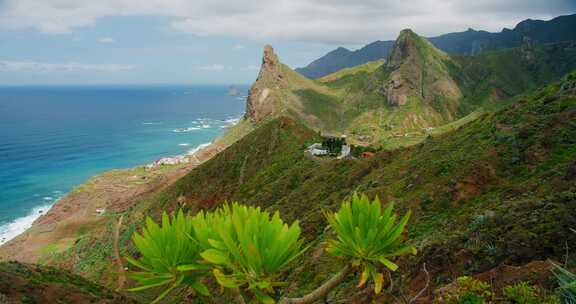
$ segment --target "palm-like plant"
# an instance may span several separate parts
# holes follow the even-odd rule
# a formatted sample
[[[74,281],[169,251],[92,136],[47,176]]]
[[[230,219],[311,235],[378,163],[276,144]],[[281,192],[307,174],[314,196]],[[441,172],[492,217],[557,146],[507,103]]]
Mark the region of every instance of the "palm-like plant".
[[[127,261],[141,271],[128,272],[128,276],[137,281],[139,286],[129,290],[137,291],[164,286],[164,291],[151,303],[156,303],[166,296],[173,289],[184,284],[194,289],[200,294],[207,295],[209,291],[199,279],[207,274],[208,267],[199,263],[202,247],[189,237],[193,232],[192,223],[189,216],[184,215],[180,210],[176,216],[169,217],[165,212],[162,216],[162,226],[157,225],[151,218],[147,218],[146,225],[141,234],[135,233],[132,240],[142,256],[138,259],[126,257]]]
[[[559,284],[559,289],[563,303],[573,304],[576,303],[576,275],[564,268],[558,265],[554,264],[555,268],[554,272],[553,272],[557,279]]]
[[[283,283],[278,281],[278,275],[286,266],[303,252],[300,236],[301,230],[297,221],[289,226],[281,220],[278,211],[272,216],[267,212],[261,211],[260,208],[243,206],[233,202],[232,206],[226,205],[210,215],[201,213],[194,217],[192,221],[198,243],[210,248],[201,253],[202,258],[214,265],[213,273],[221,286],[231,288],[246,287],[252,291],[261,302],[274,302],[265,294]]]
[[[410,212],[406,213],[397,223],[397,217],[393,212],[393,206],[391,202],[382,212],[380,200],[376,197],[371,203],[366,195],[359,196],[355,193],[350,201],[344,201],[339,211],[335,213],[330,213],[326,215],[329,223],[337,235],[336,239],[329,240],[327,250],[330,254],[347,260],[353,268],[360,268],[362,272],[358,286],[362,287],[371,276],[375,283],[375,293],[380,293],[383,283],[383,273],[378,270],[378,264],[383,265],[394,272],[399,267],[389,258],[409,253],[417,254],[415,247],[405,244],[402,234],[410,216]]]

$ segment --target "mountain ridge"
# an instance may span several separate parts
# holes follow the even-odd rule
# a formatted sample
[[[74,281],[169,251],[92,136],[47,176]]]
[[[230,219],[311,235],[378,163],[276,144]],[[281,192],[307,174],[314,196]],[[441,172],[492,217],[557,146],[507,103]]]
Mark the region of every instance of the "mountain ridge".
[[[97,225],[71,227],[58,220],[30,231],[18,241],[1,248],[4,257],[23,258],[22,242],[67,228],[69,233],[60,237],[66,246],[54,242],[33,250],[35,262],[59,267],[113,288],[117,282],[118,267],[113,248],[118,248],[119,256],[138,256],[131,238],[149,216],[158,221],[163,212],[212,210],[228,201],[236,201],[270,211],[279,211],[285,221],[299,220],[310,251],[297,260],[298,265],[281,275],[289,284],[280,287],[277,295],[300,295],[310,291],[338,270],[338,263],[325,255],[325,239],[333,232],[326,229],[325,211],[337,209],[342,200],[357,192],[380,198],[384,203],[394,202],[401,213],[413,211],[406,236],[418,249],[419,255],[395,260],[403,271],[389,274],[383,295],[372,294],[370,286],[358,290],[351,278],[330,294],[330,300],[339,302],[384,303],[406,296],[428,304],[439,297],[436,292],[457,283],[460,276],[480,277],[497,272],[486,280],[499,288],[493,290],[500,296],[506,284],[528,281],[550,293],[548,260],[565,259],[565,242],[573,243],[576,237],[568,228],[576,226],[573,207],[576,202],[576,123],[576,72],[566,74],[576,68],[576,42],[543,44],[527,41],[517,48],[495,50],[471,56],[451,56],[409,29],[399,34],[388,60],[349,70],[320,81],[307,79],[283,64],[271,46],[264,46],[261,72],[250,90],[246,114],[239,126],[246,128],[243,132],[233,128],[224,136],[233,138],[208,160],[159,187],[129,199],[123,208],[98,217]],[[345,159],[313,158],[305,153],[306,147],[323,140],[318,131],[329,135],[347,134],[350,142],[373,136],[365,141],[375,151],[371,156]],[[209,281],[214,297],[208,300],[183,290],[172,295],[168,302],[230,303],[229,295],[219,292],[216,283]],[[155,297],[151,293],[131,295],[144,302]],[[136,170],[122,173],[129,179],[142,180]],[[79,203],[71,194],[62,203]],[[85,193],[94,190],[81,187],[77,191]],[[90,206],[92,199],[86,199],[83,206]],[[167,167],[160,170],[176,170],[180,167]],[[424,274],[435,279],[426,281]]]
[[[572,29],[576,27],[576,14],[557,17],[546,21],[529,19],[520,22],[512,29],[505,28],[498,32],[489,32],[481,30],[469,29],[465,31],[450,33],[428,38],[436,47],[450,54],[468,55],[477,54],[484,51],[503,48],[518,47],[526,37],[541,43],[551,43],[572,40],[576,40],[576,32]],[[298,72],[310,78],[315,79],[344,68],[353,66],[372,61],[386,58],[393,46],[394,41],[383,41],[379,40],[368,44],[357,50],[353,51],[340,47],[315,60],[305,67],[294,69]]]

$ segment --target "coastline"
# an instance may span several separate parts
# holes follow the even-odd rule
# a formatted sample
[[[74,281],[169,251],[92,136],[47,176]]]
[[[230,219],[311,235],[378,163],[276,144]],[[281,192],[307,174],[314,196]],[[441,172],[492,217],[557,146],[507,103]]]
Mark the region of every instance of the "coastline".
[[[43,205],[35,208],[25,216],[16,219],[6,225],[14,227],[3,242],[0,238],[0,259],[11,259],[23,262],[37,262],[48,253],[63,251],[72,245],[78,229],[82,230],[88,227],[96,226],[108,219],[107,213],[114,214],[124,212],[142,197],[169,185],[195,168],[213,157],[228,146],[246,134],[250,127],[246,128],[244,121],[241,117],[230,122],[225,131],[210,142],[201,144],[183,154],[172,156],[163,157],[153,162],[126,169],[115,169],[107,171],[92,177],[87,181],[73,189],[49,205]],[[152,165],[162,159],[179,161],[171,162]]]

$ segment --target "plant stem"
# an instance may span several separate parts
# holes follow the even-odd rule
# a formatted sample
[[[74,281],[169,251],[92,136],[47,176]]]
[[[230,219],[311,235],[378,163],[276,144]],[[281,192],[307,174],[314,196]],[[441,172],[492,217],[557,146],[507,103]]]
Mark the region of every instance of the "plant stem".
[[[319,300],[326,297],[326,296],[331,290],[342,282],[351,271],[350,266],[346,265],[343,269],[323,284],[313,291],[306,295],[302,297],[298,298],[282,298],[277,304],[309,304]]]
[[[246,303],[244,298],[239,288],[237,286],[236,288],[232,288],[231,291],[237,304],[244,304]]]

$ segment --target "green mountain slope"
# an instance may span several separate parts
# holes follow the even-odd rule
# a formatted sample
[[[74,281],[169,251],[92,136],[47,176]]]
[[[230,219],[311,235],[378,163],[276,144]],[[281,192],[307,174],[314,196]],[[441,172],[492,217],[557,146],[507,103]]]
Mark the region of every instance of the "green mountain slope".
[[[496,109],[512,96],[556,80],[569,71],[576,68],[576,44],[571,42],[543,45],[527,41],[519,48],[498,50],[473,56],[450,56],[410,30],[402,30],[386,62],[377,61],[339,71],[315,81],[310,80],[292,70],[281,62],[270,46],[265,48],[261,71],[250,92],[245,119],[256,125],[282,115],[291,115],[315,130],[334,135],[345,134],[354,143],[392,148],[412,145],[421,141],[429,134],[442,132],[448,124],[458,125],[477,117],[479,113]]]
[[[466,121],[484,111],[490,111],[500,107],[513,96],[557,80],[566,73],[576,68],[576,45],[572,42],[543,45],[528,43],[519,48],[505,49],[472,56],[449,56],[433,47],[429,42],[410,31],[404,31],[400,36],[393,52],[387,63],[369,73],[358,73],[353,76],[333,77],[322,83],[339,94],[342,105],[339,118],[341,130],[357,140],[393,147],[419,142],[430,133],[436,133],[443,130],[442,126],[460,119]]]
[[[576,27],[576,14],[561,16],[546,21],[527,19],[519,23],[512,29],[505,28],[500,32],[492,32],[470,29],[461,32],[449,33],[427,39],[438,48],[450,54],[457,55],[472,55],[487,51],[505,48],[519,47],[527,40],[543,43],[555,43],[576,40],[576,31],[572,30]],[[353,51],[340,47],[315,60],[305,67],[297,68],[296,71],[312,79],[317,79],[340,70],[369,62],[387,58],[392,50],[394,41],[375,41],[357,50]]]
[[[334,261],[324,255],[322,241],[328,233],[322,211],[336,209],[342,200],[357,191],[380,197],[385,202],[396,202],[400,211],[414,210],[408,234],[421,253],[416,257],[399,260],[405,272],[391,276],[395,283],[387,294],[412,296],[422,283],[421,270],[425,263],[434,279],[426,296],[433,297],[431,291],[451,282],[457,276],[477,274],[504,264],[521,266],[534,261],[562,258],[565,253],[564,241],[573,242],[576,236],[566,228],[576,227],[576,217],[572,211],[576,198],[576,74],[569,75],[560,82],[538,89],[576,66],[576,46],[572,43],[541,45],[527,43],[520,48],[501,50],[468,57],[449,56],[410,30],[405,30],[400,35],[388,60],[341,71],[319,81],[307,79],[281,63],[271,47],[266,47],[261,71],[250,91],[246,115],[242,122],[222,139],[225,149],[175,182],[136,197],[120,212],[108,212],[93,226],[65,236],[66,246],[40,253],[40,263],[61,267],[110,287],[116,286],[119,268],[114,252],[117,243],[121,255],[136,255],[130,238],[147,216],[158,218],[163,211],[210,209],[230,200],[281,211],[285,221],[300,220],[311,250],[299,260],[299,266],[286,275],[291,284],[282,290],[283,294],[298,295],[311,290],[338,268]],[[353,159],[320,161],[306,156],[303,151],[309,144],[320,141],[317,131],[348,134],[351,141],[383,145],[386,149],[370,159]],[[330,297],[340,300],[370,302],[371,292],[355,290],[351,279]],[[174,294],[174,302],[195,297],[183,290]],[[115,240],[115,227],[121,217],[123,222]],[[151,294],[137,294],[138,299],[148,300]],[[228,299],[219,296],[214,301],[227,304]],[[377,298],[377,303],[391,299]],[[34,231],[41,238],[42,231]]]
[[[430,291],[449,283],[457,276],[481,273],[503,264],[520,266],[533,261],[564,258],[564,242],[573,243],[576,237],[568,228],[576,226],[576,217],[571,210],[576,201],[576,123],[576,74],[572,74],[563,81],[516,98],[514,103],[495,113],[487,113],[449,133],[431,137],[419,145],[394,151],[385,151],[368,160],[346,160],[318,163],[306,157],[302,151],[306,145],[316,140],[316,133],[292,118],[283,117],[269,121],[168,188],[140,202],[125,214],[120,244],[124,254],[134,254],[129,237],[148,214],[158,218],[162,211],[172,211],[182,207],[191,211],[217,206],[227,200],[237,200],[244,203],[281,211],[285,220],[301,219],[306,238],[313,246],[288,276],[291,283],[282,292],[294,295],[309,291],[339,268],[333,260],[324,255],[322,241],[326,233],[322,210],[335,210],[342,199],[357,191],[379,196],[386,202],[395,201],[400,210],[412,209],[414,213],[408,234],[421,253],[417,257],[401,259],[403,272],[393,276],[394,284],[390,293],[414,295],[414,287],[423,282],[419,275],[424,263],[434,280],[430,282]],[[68,267],[92,279],[110,283],[115,279],[113,260],[101,255],[112,248],[113,229],[111,225],[97,235],[80,238],[74,248],[51,257],[47,263]],[[352,278],[331,296],[337,299],[359,298],[369,301],[372,293],[354,289]],[[216,298],[217,302],[226,303],[226,298]]]
[[[23,264],[15,262],[0,262],[0,303],[103,303],[121,303],[128,304],[137,302],[78,276],[56,268],[44,266]]]

